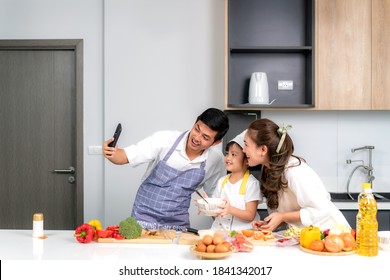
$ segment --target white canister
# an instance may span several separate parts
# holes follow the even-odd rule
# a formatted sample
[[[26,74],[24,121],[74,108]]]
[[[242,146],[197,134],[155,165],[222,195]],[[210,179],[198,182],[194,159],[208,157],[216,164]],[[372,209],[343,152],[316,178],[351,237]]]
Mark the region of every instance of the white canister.
[[[269,90],[268,85],[267,74],[264,72],[254,72],[251,76],[249,88],[249,103],[252,104],[269,104]]]
[[[43,221],[44,223],[43,217],[43,213],[37,213],[33,214],[33,234],[32,232],[33,237],[43,237],[44,235],[44,228]]]

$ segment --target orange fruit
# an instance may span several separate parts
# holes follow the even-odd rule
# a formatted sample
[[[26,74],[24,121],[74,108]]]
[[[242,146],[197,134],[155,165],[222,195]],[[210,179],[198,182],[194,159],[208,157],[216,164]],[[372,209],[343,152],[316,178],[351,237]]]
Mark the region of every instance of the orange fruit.
[[[252,237],[254,235],[254,231],[252,230],[242,230],[242,234],[247,237]]]

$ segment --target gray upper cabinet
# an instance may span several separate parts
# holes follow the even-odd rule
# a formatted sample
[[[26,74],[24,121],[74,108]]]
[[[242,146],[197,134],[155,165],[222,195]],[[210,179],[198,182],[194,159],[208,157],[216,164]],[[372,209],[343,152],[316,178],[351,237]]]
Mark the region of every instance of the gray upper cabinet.
[[[314,0],[226,0],[226,46],[225,93],[226,109],[233,109],[246,110],[274,108],[309,108],[314,107],[314,98],[313,94],[314,80]],[[269,101],[275,100],[271,105],[249,103],[249,88],[251,75],[255,72],[266,72],[269,91]],[[280,88],[281,85],[292,85],[292,89]]]

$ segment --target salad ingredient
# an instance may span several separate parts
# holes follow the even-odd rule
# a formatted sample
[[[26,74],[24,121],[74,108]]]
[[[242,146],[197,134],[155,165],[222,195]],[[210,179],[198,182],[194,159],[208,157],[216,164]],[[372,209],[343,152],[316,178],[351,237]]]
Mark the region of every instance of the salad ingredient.
[[[301,230],[300,228],[291,226],[292,227],[290,227],[282,234],[286,237],[295,237],[299,238],[300,236]]]
[[[254,235],[254,231],[252,230],[242,230],[241,232],[247,237],[252,237]]]
[[[248,241],[242,233],[237,233],[233,239],[232,241],[232,245],[235,247],[238,252],[250,252],[252,251],[254,246],[253,245],[252,243]]]
[[[96,220],[91,220],[87,223],[92,226],[94,230],[102,230],[102,225],[100,221],[95,219]]]
[[[352,251],[355,247],[355,239],[351,233],[342,233],[340,236],[342,239],[344,243],[343,249],[341,250],[346,251]]]
[[[137,222],[137,220],[132,217],[129,217],[119,223],[119,227],[118,232],[119,230],[120,235],[127,239],[134,239],[140,237],[142,233],[142,229],[141,225]]]
[[[87,243],[91,242],[94,237],[95,232],[92,226],[86,223],[84,223],[76,228],[74,235],[79,243]]]
[[[329,235],[324,239],[325,241],[325,247],[327,251],[335,253],[340,252],[343,250],[344,246],[344,242],[342,238],[338,235]]]
[[[302,230],[300,234],[300,243],[302,247],[309,249],[311,244],[314,240],[321,240],[321,232],[319,228],[311,225],[311,226],[302,229]]]
[[[346,233],[351,233],[351,229],[348,226],[340,224],[337,224],[333,226],[332,227],[329,231],[329,235],[340,235],[345,232]]]
[[[323,251],[325,247],[324,242],[325,241],[319,240],[314,240],[310,245],[310,249],[315,251],[319,251],[319,252]]]
[[[114,232],[111,230],[96,230],[96,234],[98,237],[99,238],[108,238],[112,236]]]

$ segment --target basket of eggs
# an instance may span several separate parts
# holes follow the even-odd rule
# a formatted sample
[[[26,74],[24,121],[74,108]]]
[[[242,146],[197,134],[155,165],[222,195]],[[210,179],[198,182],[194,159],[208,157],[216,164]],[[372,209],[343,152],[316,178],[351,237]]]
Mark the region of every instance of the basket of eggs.
[[[220,235],[214,233],[214,236],[206,235],[199,239],[196,244],[190,247],[191,252],[198,256],[199,258],[204,259],[222,259],[228,257],[234,250],[233,246],[228,242]]]

